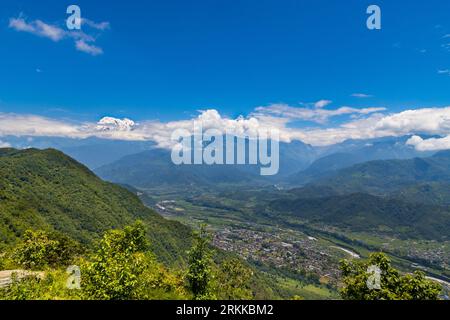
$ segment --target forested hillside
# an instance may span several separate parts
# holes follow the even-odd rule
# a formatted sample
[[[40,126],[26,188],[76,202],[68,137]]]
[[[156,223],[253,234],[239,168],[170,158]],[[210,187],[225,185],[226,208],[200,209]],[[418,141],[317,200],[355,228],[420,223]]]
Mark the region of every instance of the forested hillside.
[[[333,188],[340,193],[363,192],[385,195],[390,193],[415,184],[422,184],[426,182],[446,182],[450,181],[450,151],[442,151],[431,157],[425,158],[417,158],[401,160],[386,160],[372,161],[359,164],[338,171],[330,177],[313,181],[314,184],[318,184]]]
[[[144,206],[136,195],[121,187],[101,180],[84,166],[60,152],[52,149],[43,150],[31,149],[24,150],[0,149],[0,243],[9,244],[14,243],[26,229],[36,229],[55,230],[65,234],[85,244],[89,244],[107,230],[122,227],[140,218],[148,228],[148,236],[154,251],[163,261],[172,262],[182,259],[190,243],[190,229],[179,223],[166,220],[150,209]]]
[[[410,203],[396,199],[392,199],[360,193],[355,194],[309,198],[291,196],[287,197],[282,197],[269,203],[266,208],[260,208],[270,214],[285,220],[290,217],[311,223],[323,223],[358,232],[364,231],[394,235],[404,238],[431,239],[444,241],[450,237],[450,211],[444,207],[414,203]]]

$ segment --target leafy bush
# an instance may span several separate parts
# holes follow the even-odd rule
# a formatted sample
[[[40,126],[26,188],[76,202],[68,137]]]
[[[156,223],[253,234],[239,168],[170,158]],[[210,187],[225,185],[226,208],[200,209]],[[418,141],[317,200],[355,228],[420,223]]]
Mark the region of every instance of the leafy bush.
[[[402,275],[395,269],[391,265],[390,259],[384,253],[375,253],[369,256],[368,261],[357,261],[359,262],[345,260],[341,261],[341,268],[343,275],[343,287],[340,291],[342,298],[348,300],[437,300],[442,289],[440,285],[425,278],[424,272],[417,271],[413,274]],[[367,271],[370,266],[376,266],[381,270],[380,279],[380,289],[370,289],[367,282],[371,274]]]
[[[186,298],[186,294],[183,284],[183,277],[179,274],[170,272],[155,259],[152,253],[146,251],[149,245],[147,241],[145,228],[141,221],[131,226],[127,226],[122,230],[113,230],[106,232],[99,244],[97,251],[91,256],[90,261],[85,261],[82,265],[82,275],[81,286],[86,298],[91,299],[121,300],[148,299],[179,299]]]
[[[49,233],[41,230],[37,231],[27,230],[24,234],[22,242],[19,243],[13,251],[13,259],[21,266],[28,269],[42,269],[48,266],[52,267],[61,266],[67,266],[75,255],[80,253],[82,250],[79,244],[73,240],[63,235],[56,233]]]
[[[45,276],[41,278],[40,276],[30,275],[24,278],[20,279],[14,273],[13,276],[12,283],[7,287],[0,289],[0,300],[59,300],[82,299],[81,292],[78,290],[71,290],[67,289],[66,284],[67,275],[65,271],[61,270],[57,271],[52,271],[46,272]]]
[[[143,224],[139,222],[134,225],[125,227],[123,230],[113,230],[106,232],[99,244],[98,250],[92,256],[90,261],[83,264],[82,269],[82,287],[88,297],[96,299],[118,300],[121,299],[137,299],[137,289],[139,285],[139,280],[145,269],[145,255],[142,253],[148,245],[145,235],[145,230]]]
[[[250,281],[253,275],[253,271],[236,258],[231,258],[222,262],[219,268],[217,278],[217,286],[218,296],[220,299],[233,300],[247,300],[253,298],[251,289],[250,288]]]

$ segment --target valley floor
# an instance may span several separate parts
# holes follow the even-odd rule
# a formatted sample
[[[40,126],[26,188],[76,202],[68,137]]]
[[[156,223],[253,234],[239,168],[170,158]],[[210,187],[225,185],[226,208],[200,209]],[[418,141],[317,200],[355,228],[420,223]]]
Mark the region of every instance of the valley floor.
[[[167,218],[180,221],[195,228],[201,223],[206,223],[214,232],[214,245],[223,250],[236,253],[260,270],[273,276],[290,294],[295,293],[305,298],[318,299],[333,299],[338,297],[337,292],[340,277],[339,264],[340,259],[353,259],[366,258],[371,251],[383,251],[389,253],[394,264],[406,273],[418,269],[425,271],[430,277],[439,279],[448,293],[450,286],[450,273],[449,269],[450,243],[446,242],[403,240],[370,234],[345,232],[329,226],[303,224],[297,222],[289,225],[252,214],[247,201],[251,206],[252,198],[245,202],[223,197],[218,193],[201,191],[201,201],[196,202],[196,195],[192,194],[181,196],[179,192],[152,189],[143,191],[140,195],[144,202]]]

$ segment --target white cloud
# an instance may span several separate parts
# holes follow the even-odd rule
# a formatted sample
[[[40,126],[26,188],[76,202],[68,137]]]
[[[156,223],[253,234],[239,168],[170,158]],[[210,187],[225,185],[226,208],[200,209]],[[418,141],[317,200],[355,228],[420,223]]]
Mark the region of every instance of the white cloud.
[[[19,17],[20,18],[10,18],[9,23],[9,28],[12,28],[16,30],[17,31],[21,31],[26,32],[33,33],[37,34],[37,31],[35,27],[31,24],[26,23],[24,19]]]
[[[332,101],[328,100],[320,100],[318,101],[313,105],[317,108],[323,108],[332,103]]]
[[[328,128],[293,129],[289,132],[290,140],[300,140],[315,146],[326,146],[342,142],[348,139],[369,139],[386,136],[390,136],[390,134],[374,131],[372,127],[384,116],[381,114],[373,114],[367,118],[359,119],[348,122],[336,127]]]
[[[366,115],[371,113],[384,111],[387,110],[383,107],[360,108],[361,109],[344,106],[337,109],[331,110],[320,108],[314,108],[316,109],[301,107],[294,107],[284,104],[273,104],[266,107],[257,107],[254,115],[258,116],[263,115],[268,115],[284,117],[294,120],[301,120],[312,121],[318,123],[325,123],[329,118],[338,116],[355,114]]]
[[[449,75],[450,75],[450,70],[448,69],[441,69],[437,71],[438,74]]]
[[[355,93],[351,94],[352,97],[359,98],[369,98],[373,97],[372,95],[363,93]]]
[[[403,135],[415,133],[438,134],[440,135],[445,134],[450,134],[450,107],[446,107],[444,108],[426,108],[414,110],[407,110],[393,115],[387,116],[380,120],[376,125],[374,129],[380,131],[388,131],[396,135]]]
[[[77,137],[81,134],[80,128],[70,123],[34,115],[22,115],[7,113],[0,113],[0,136],[5,136],[9,135],[20,136],[26,135],[35,136],[52,136]]]
[[[418,136],[414,136],[409,139],[406,143],[415,147],[416,150],[423,151],[436,151],[441,150],[450,149],[450,135],[448,135],[448,136],[440,138],[436,138],[422,139],[422,138]]]
[[[98,55],[103,54],[103,49],[94,45],[91,45],[87,43],[83,40],[77,40],[75,43],[76,49],[83,52],[90,54],[94,56]]]
[[[9,21],[9,27],[17,31],[27,32],[36,35],[48,38],[56,42],[62,40],[65,36],[66,32],[62,29],[56,26],[44,23],[40,20],[36,20],[29,23],[28,24],[24,18],[18,17],[20,18],[11,18]]]
[[[110,27],[110,23],[108,22],[103,22],[97,23],[91,20],[84,18],[82,20],[82,25],[86,25],[92,28],[103,31],[109,29]]]
[[[67,35],[68,37],[74,39],[74,41],[78,41],[79,40],[87,42],[95,42],[96,40],[94,36],[87,34],[81,31],[71,31],[67,33]]]
[[[103,49],[93,44],[96,42],[96,37],[93,36],[81,31],[75,30],[72,31],[66,30],[56,25],[46,23],[40,20],[36,20],[28,22],[21,14],[18,18],[10,18],[8,27],[17,31],[30,33],[38,36],[47,38],[55,42],[68,38],[73,40],[75,43],[75,48],[79,51],[90,54],[94,56],[103,54]],[[83,19],[81,22],[99,31],[103,31],[109,28],[109,22],[96,23],[87,19]]]

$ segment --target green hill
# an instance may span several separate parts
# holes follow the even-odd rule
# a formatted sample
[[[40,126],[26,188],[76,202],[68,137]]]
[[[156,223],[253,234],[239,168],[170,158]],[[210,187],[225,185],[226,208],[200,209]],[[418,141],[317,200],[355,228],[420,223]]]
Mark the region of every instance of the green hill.
[[[450,182],[450,152],[446,151],[427,158],[418,158],[403,160],[388,160],[372,161],[355,165],[351,167],[337,171],[333,176],[317,180],[313,182],[315,184],[328,186],[343,194],[347,193],[364,192],[381,195],[387,195],[391,193],[415,184],[422,184],[426,182]]]
[[[401,199],[410,202],[450,206],[450,182],[425,182],[411,185],[401,189],[394,193],[393,192],[393,197]]]
[[[84,166],[60,152],[52,149],[42,150],[30,149],[24,150],[0,149],[0,245],[13,244],[27,228],[54,230],[61,232],[85,244],[89,244],[105,231],[109,229],[122,227],[138,219],[142,220],[148,228],[148,234],[154,251],[162,261],[169,262],[179,261],[190,246],[190,229],[179,223],[166,220],[152,210],[144,206],[136,195],[121,187],[101,180]]]
[[[323,224],[336,226],[343,229],[348,229],[355,232],[362,232],[381,233],[399,236],[403,238],[412,238],[442,240],[450,239],[450,211],[444,207],[414,203],[410,203],[400,200],[381,197],[360,193],[319,197],[315,198],[304,198],[300,194],[296,197],[291,193],[285,197],[270,202],[264,210],[270,215],[286,221],[307,221],[314,224]]]

